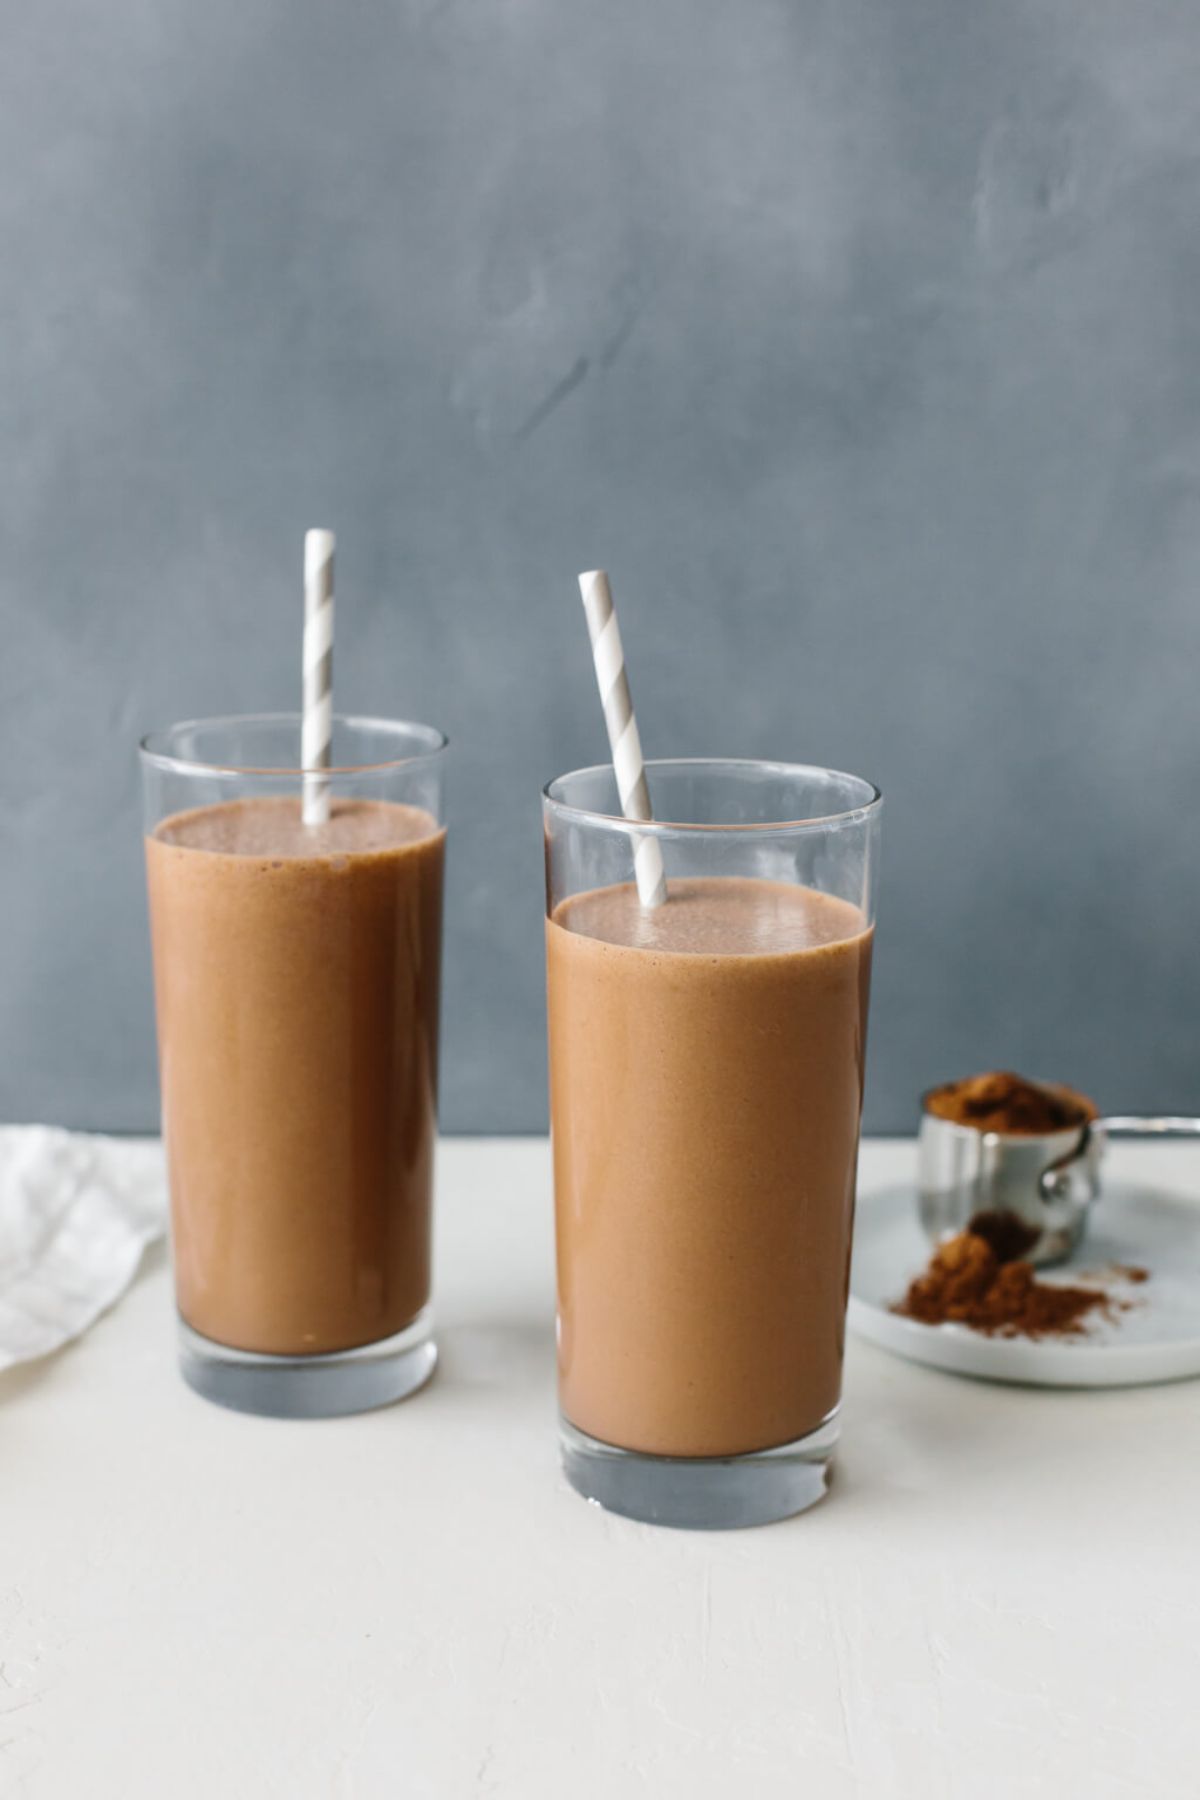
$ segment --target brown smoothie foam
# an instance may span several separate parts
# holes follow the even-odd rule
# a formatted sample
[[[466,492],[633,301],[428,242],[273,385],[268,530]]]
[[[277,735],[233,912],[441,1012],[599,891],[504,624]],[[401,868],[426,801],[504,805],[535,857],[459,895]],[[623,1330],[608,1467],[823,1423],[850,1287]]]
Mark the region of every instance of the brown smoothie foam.
[[[626,1449],[680,1456],[729,1455],[791,1442],[815,1429],[839,1402],[872,935],[856,906],[808,889],[753,878],[673,879],[667,905],[644,912],[632,885],[599,889],[563,901],[547,925],[551,1105],[557,1226],[560,1397],[566,1416],[586,1434]]]
[[[182,1316],[198,1333],[230,1347],[285,1355],[336,1351],[380,1340],[410,1324],[429,1299],[431,1182],[435,1132],[443,830],[421,809],[387,802],[336,801],[327,824],[304,826],[298,797],[239,800],[178,814],[164,821],[146,842],[164,1123],[169,1169],[177,1299]]]

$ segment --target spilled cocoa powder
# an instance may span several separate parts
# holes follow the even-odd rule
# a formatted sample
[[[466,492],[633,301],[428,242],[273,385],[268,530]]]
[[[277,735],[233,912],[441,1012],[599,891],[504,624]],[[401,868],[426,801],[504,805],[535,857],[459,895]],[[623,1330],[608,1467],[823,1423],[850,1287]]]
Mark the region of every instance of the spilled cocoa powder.
[[[1016,1135],[1039,1135],[1082,1126],[1098,1115],[1091,1100],[1069,1088],[1036,1083],[1008,1071],[994,1071],[944,1084],[925,1095],[925,1110],[939,1118],[983,1132]]]
[[[998,1263],[1004,1264],[1025,1257],[1037,1242],[1041,1234],[1037,1228],[1029,1224],[1016,1212],[1006,1209],[992,1209],[978,1212],[969,1220],[967,1230],[970,1234],[985,1241],[993,1251]]]
[[[927,1269],[912,1281],[904,1298],[891,1308],[894,1313],[926,1324],[959,1323],[987,1335],[1032,1338],[1081,1336],[1094,1316],[1110,1317],[1128,1306],[1100,1287],[1049,1283],[1038,1279],[1032,1266],[1017,1255],[1006,1256],[984,1236],[970,1228],[938,1246]],[[1145,1269],[1112,1271],[1129,1281],[1145,1281]]]

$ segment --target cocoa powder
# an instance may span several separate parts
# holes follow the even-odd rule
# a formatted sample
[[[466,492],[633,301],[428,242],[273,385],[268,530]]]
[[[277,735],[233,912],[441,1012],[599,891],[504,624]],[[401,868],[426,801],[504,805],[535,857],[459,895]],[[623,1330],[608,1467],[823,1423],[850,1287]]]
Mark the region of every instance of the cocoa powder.
[[[943,1243],[935,1252],[927,1269],[911,1283],[905,1297],[891,1308],[897,1314],[927,1324],[958,1323],[988,1335],[1032,1338],[1080,1336],[1094,1315],[1110,1315],[1122,1306],[1101,1288],[1078,1285],[1062,1285],[1039,1280],[1031,1264],[1017,1257],[1005,1261],[985,1238],[968,1229]]]
[[[1032,1082],[1010,1071],[988,1072],[939,1086],[925,1097],[925,1109],[934,1116],[984,1132],[1017,1135],[1039,1135],[1082,1126],[1098,1115],[1091,1100],[1069,1088]]]
[[[999,1263],[1007,1263],[1026,1256],[1038,1241],[1041,1234],[1037,1228],[1029,1224],[1016,1212],[1006,1209],[993,1209],[976,1213],[968,1222],[967,1231],[976,1237],[981,1238],[991,1247]]]

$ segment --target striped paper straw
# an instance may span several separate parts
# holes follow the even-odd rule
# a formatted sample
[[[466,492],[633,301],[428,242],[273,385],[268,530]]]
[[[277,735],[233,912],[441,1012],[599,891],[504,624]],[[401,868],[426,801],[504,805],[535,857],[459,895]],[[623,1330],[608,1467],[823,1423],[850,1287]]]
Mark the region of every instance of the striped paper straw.
[[[333,593],[334,533],[324,529],[309,529],[304,536],[304,563],[303,706],[301,755],[302,769],[302,814],[305,825],[326,823],[330,815],[329,777],[312,771],[329,770],[332,760],[332,677],[334,600]]]
[[[598,570],[582,573],[578,579],[592,647],[595,671],[602,703],[622,811],[627,820],[649,820],[653,818],[638,730],[632,704],[617,618],[606,573]],[[635,843],[634,866],[639,899],[644,908],[656,908],[668,899],[660,845],[653,836],[640,836]]]

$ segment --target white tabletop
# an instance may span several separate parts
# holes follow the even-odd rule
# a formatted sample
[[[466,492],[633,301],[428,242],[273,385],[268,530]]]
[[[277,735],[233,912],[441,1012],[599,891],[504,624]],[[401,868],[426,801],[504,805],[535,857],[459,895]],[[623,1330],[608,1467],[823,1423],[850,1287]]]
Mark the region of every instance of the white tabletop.
[[[174,1374],[169,1282],[162,1252],[111,1315],[61,1356],[0,1377],[0,1795],[58,1800],[330,1800],[670,1796],[831,1797],[1194,1796],[1200,1788],[1200,1383],[1089,1394],[992,1387],[908,1365],[851,1341],[842,1446],[832,1495],[807,1516],[760,1531],[692,1536],[633,1524],[582,1503],[557,1470],[554,1417],[550,1176],[544,1141],[447,1142],[439,1169],[439,1373],[429,1390],[400,1407],[356,1419],[292,1424],[228,1414],[194,1397]],[[1114,1151],[1122,1169],[1200,1191],[1200,1151],[1168,1147]],[[912,1146],[872,1143],[864,1148],[863,1185],[905,1178]]]

